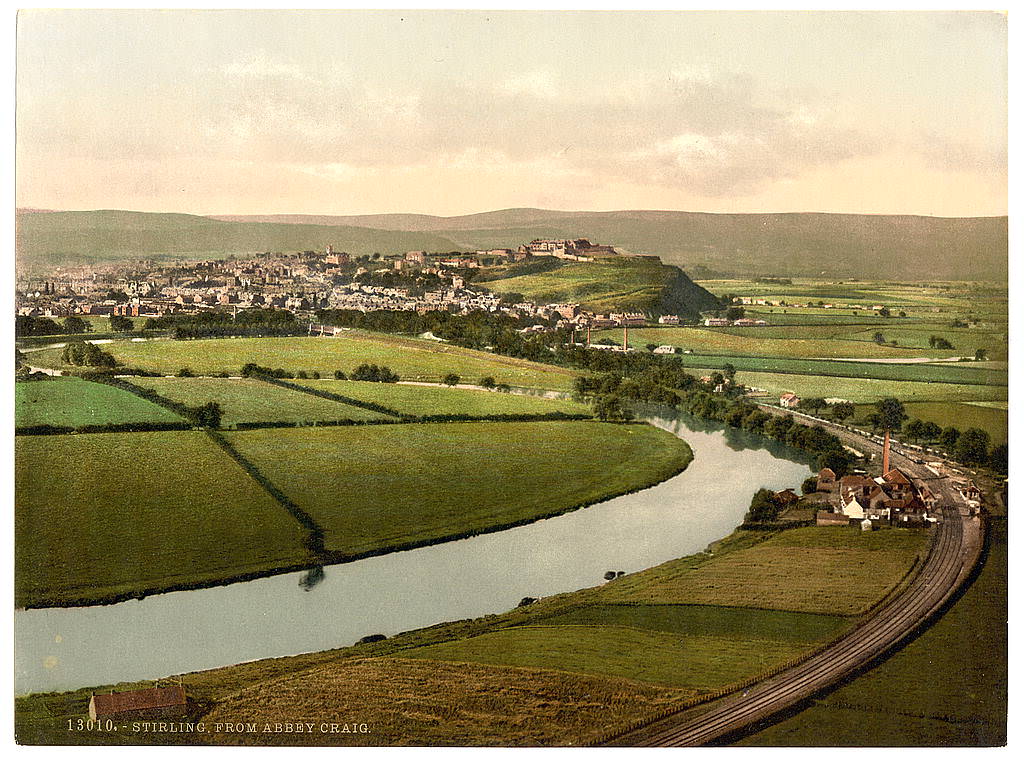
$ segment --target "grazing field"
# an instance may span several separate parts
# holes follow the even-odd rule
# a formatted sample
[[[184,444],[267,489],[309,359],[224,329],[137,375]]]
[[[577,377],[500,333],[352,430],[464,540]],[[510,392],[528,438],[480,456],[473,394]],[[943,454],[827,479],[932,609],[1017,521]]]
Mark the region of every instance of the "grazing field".
[[[900,582],[918,558],[927,552],[928,533],[923,530],[888,529],[867,534],[853,527],[811,527],[786,531],[756,546],[700,561],[689,558],[670,562],[611,582],[601,589],[598,600],[604,603],[687,604],[750,607],[845,616],[861,614]]]
[[[207,437],[198,431],[16,437],[16,474],[15,499],[15,596],[18,607],[91,601],[137,593],[215,583],[284,566],[302,564],[306,559],[299,525]]]
[[[539,621],[544,625],[617,625],[682,634],[700,638],[707,637],[738,638],[742,640],[757,640],[784,641],[805,644],[826,641],[849,626],[848,618],[802,613],[737,607],[653,605],[595,605],[582,607]]]
[[[277,386],[254,379],[196,378],[140,378],[131,379],[133,384],[152,389],[167,398],[191,406],[197,406],[211,401],[219,403],[223,411],[222,424],[229,425],[244,422],[275,422],[279,421],[322,422],[348,419],[356,421],[393,421],[394,417]]]
[[[848,684],[813,702],[808,709],[739,742],[751,746],[1003,746],[1007,739],[1007,551],[1006,522],[993,522],[990,554],[977,580],[939,621],[889,660]]]
[[[493,376],[498,383],[549,389],[569,389],[575,373],[570,370],[453,346],[438,342],[352,330],[335,337],[292,337],[213,339],[179,341],[115,342],[104,347],[122,364],[173,375],[185,366],[198,374],[209,375],[225,371],[237,374],[244,364],[251,362],[273,368],[282,368],[293,373],[302,370],[331,376],[334,370],[349,372],[362,363],[388,366],[406,380],[421,378],[430,381],[439,381],[441,376],[452,372],[474,382],[484,376]],[[60,368],[60,350],[44,350],[32,355],[33,365]]]
[[[802,397],[840,398],[856,403],[871,403],[887,397],[896,397],[902,401],[925,400],[1006,400],[1009,387],[870,379],[843,378],[800,374],[787,374],[738,371],[735,378],[738,383],[766,390],[768,395],[776,399],[782,392],[793,392]],[[694,369],[691,373],[712,373],[714,369]]]
[[[466,639],[441,643],[402,652],[402,657],[562,670],[574,673],[610,675],[658,685],[701,691],[716,688],[762,672],[796,657],[810,649],[808,644],[769,639],[743,639],[734,634],[727,637],[706,635],[698,637],[613,625],[580,625],[546,626],[537,625],[502,629]]]
[[[952,426],[962,431],[974,427],[982,429],[989,433],[993,445],[1007,442],[1008,434],[1008,409],[972,403],[946,402],[910,402],[904,405],[909,418],[933,422],[944,428]],[[854,421],[861,421],[867,413],[875,411],[875,406],[858,406]]]
[[[651,713],[686,696],[685,692],[657,687],[615,677],[569,674],[561,671],[389,658],[341,661],[266,684],[257,684],[222,702],[204,719],[208,724],[222,722],[264,723],[268,718],[287,718],[294,722],[320,723],[326,718],[369,723],[368,734],[316,735],[317,744],[369,745],[514,746],[581,745],[614,726]],[[213,743],[288,744],[287,735],[226,735],[213,735]]]
[[[588,406],[566,399],[553,399],[526,395],[504,394],[499,392],[427,386],[332,380],[296,380],[296,384],[388,407],[406,414],[419,416],[465,414],[475,416],[503,414],[535,414],[555,412],[574,414],[588,414],[592,411]],[[476,383],[476,379],[464,381]]]
[[[43,381],[19,382],[15,383],[15,427],[24,427],[45,425],[79,427],[93,425],[126,424],[162,422],[182,422],[181,418],[167,409],[127,392],[105,384],[86,381],[76,377],[58,377]]]
[[[661,481],[683,469],[693,456],[684,441],[648,425],[622,425],[588,422],[554,422],[407,424],[400,427],[307,428],[230,433],[231,443],[293,501],[310,514],[323,529],[327,551],[343,556],[370,553],[384,548],[405,547],[521,523],[563,512]]]
[[[706,354],[729,354],[791,358],[903,358],[924,357],[947,358],[955,354],[950,351],[939,351],[914,347],[899,347],[878,344],[867,338],[861,340],[797,337],[773,337],[754,332],[741,336],[708,328],[640,328],[629,331],[630,346],[641,348],[648,344],[670,345]],[[601,338],[622,339],[622,330],[606,330],[592,334],[592,342]],[[802,329],[823,327],[796,327]],[[775,334],[781,333],[777,328]]]

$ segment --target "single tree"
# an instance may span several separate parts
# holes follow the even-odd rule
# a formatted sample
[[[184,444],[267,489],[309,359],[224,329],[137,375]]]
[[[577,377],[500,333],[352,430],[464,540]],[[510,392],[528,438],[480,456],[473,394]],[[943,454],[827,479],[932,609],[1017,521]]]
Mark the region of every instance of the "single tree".
[[[442,383],[450,387],[454,387],[455,385],[459,384],[460,380],[460,375],[453,373],[447,373],[442,379]]]
[[[970,428],[961,434],[956,443],[953,455],[957,460],[966,465],[974,466],[986,464],[989,460],[989,447],[990,437],[986,431],[978,428]]]
[[[855,415],[856,409],[853,403],[845,402],[840,402],[833,405],[833,414],[836,419],[841,422],[851,418]]]
[[[479,381],[479,385],[489,390],[494,389],[496,382],[493,376],[484,376]]]
[[[89,331],[91,327],[88,323],[78,316],[68,316],[62,323],[64,333],[75,334],[85,333]]]
[[[132,321],[126,317],[122,316],[111,316],[110,321],[111,329],[116,332],[130,332],[134,330],[134,325]]]
[[[947,452],[952,453],[961,434],[960,430],[952,425],[943,429],[939,437],[939,443]]]

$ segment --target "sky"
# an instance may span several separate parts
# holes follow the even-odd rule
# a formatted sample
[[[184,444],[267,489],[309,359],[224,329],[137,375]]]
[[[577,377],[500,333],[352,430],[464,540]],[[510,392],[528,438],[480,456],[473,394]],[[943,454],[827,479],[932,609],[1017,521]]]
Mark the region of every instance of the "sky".
[[[663,209],[715,212],[837,212],[971,216],[1007,214],[1007,23],[1005,15],[987,12],[763,12],[151,11],[41,10],[20,11],[17,28],[16,121],[16,205],[44,209],[118,209],[205,214],[355,214],[400,212],[454,215],[512,207],[578,210]]]

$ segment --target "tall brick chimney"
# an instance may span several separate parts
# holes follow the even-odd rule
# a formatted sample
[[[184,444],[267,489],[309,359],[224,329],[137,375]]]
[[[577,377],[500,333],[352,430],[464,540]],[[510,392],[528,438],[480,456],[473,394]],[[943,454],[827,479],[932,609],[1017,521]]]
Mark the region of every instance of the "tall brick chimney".
[[[890,471],[889,463],[890,461],[890,433],[888,428],[885,433],[883,451],[882,474],[883,476]]]
[[[628,326],[624,326],[624,331],[623,350],[628,352]]]

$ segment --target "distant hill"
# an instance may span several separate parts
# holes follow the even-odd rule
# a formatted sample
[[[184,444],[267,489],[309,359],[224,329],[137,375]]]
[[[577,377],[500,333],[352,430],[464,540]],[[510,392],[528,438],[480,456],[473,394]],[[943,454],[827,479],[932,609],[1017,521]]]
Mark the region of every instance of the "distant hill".
[[[16,236],[18,268],[25,273],[59,265],[66,266],[135,259],[174,260],[212,258],[267,251],[293,252],[311,249],[323,250],[326,245],[355,254],[389,253],[413,250],[452,251],[460,248],[454,241],[433,233],[379,230],[363,227],[273,223],[226,222],[194,215],[103,210],[97,211],[35,213],[18,214]]]
[[[584,237],[633,252],[660,255],[665,263],[739,275],[815,276],[915,280],[1007,280],[1007,217],[967,218],[812,213],[772,214],[714,214],[666,211],[572,212],[533,209],[511,209],[454,217],[406,214],[344,216],[296,215],[198,217],[189,215],[107,211],[89,212],[38,212],[19,214],[17,237],[19,267],[26,268],[139,257],[168,258],[210,257],[261,251],[292,251],[323,248],[326,244],[354,253],[391,253],[413,249],[440,251],[511,247],[538,237]]]
[[[898,215],[856,215],[821,213],[718,214],[666,211],[569,212],[534,209],[509,209],[454,217],[394,214],[349,216],[281,216],[277,221],[311,222],[313,218],[325,224],[341,224],[393,230],[430,231],[450,239],[467,249],[515,245],[536,237],[584,237],[639,253],[658,254],[668,263],[742,275],[858,277],[868,279],[1007,280],[1007,217],[947,218]],[[231,220],[269,219],[232,216]]]

